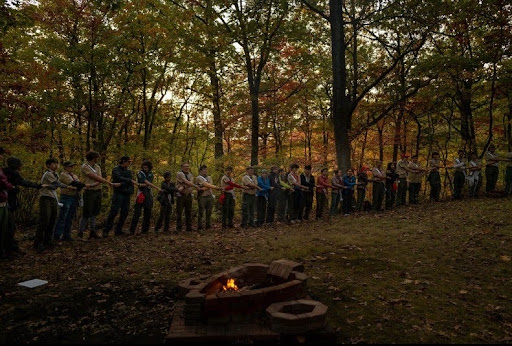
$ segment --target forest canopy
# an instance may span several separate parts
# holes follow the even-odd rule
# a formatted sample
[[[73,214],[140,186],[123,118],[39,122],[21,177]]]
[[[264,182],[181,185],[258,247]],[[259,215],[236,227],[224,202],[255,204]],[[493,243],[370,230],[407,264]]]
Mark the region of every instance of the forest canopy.
[[[443,159],[452,158],[459,147],[482,156],[492,142],[502,151],[512,150],[512,5],[506,0],[391,0],[387,1],[351,0],[338,1],[300,0],[44,0],[36,1],[3,1],[0,10],[0,144],[34,162],[42,163],[49,156],[80,161],[87,150],[96,150],[109,162],[124,154],[177,168],[182,161],[190,161],[193,168],[205,163],[213,167],[280,164],[295,162],[342,168],[355,167],[375,159],[396,161],[400,153],[419,154],[424,163],[434,150],[440,152]]]

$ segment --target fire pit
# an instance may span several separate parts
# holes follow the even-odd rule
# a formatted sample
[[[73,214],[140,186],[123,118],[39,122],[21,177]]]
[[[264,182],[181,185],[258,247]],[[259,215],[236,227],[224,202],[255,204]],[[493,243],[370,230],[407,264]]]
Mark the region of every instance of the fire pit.
[[[220,273],[207,278],[191,278],[180,283],[180,292],[185,296],[184,316],[186,325],[191,325],[200,323],[215,324],[223,324],[232,321],[238,322],[251,320],[261,315],[265,310],[272,303],[303,298],[305,294],[305,283],[307,276],[302,273],[304,267],[297,263],[285,260],[278,260],[269,265],[254,263],[248,263],[227,272]]]
[[[307,276],[303,273],[304,267],[298,263],[282,259],[273,262],[269,265],[257,263],[248,263],[216,275],[190,278],[179,283],[179,294],[185,299],[176,303],[173,320],[166,341],[171,343],[194,342],[229,342],[238,341],[279,342],[282,337],[293,337],[293,334],[301,334],[315,330],[311,337],[316,340],[327,337],[329,341],[334,340],[332,334],[322,335],[320,330],[324,327],[327,308],[321,303],[304,299]]]

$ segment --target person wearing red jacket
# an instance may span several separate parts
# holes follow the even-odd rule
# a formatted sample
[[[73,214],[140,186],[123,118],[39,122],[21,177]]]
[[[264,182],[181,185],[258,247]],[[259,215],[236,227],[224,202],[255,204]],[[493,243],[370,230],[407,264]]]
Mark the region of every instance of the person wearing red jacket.
[[[0,170],[0,258],[3,259],[7,258],[9,227],[9,222],[8,197],[8,191],[13,190],[14,186],[8,182],[8,180],[1,167]],[[3,161],[5,150],[0,146],[0,161]]]
[[[224,231],[227,227],[232,228],[234,227],[233,218],[234,218],[235,202],[235,197],[234,188],[244,189],[244,187],[235,183],[233,179],[233,167],[227,167],[225,171],[225,175],[221,179],[221,183],[220,185],[223,191],[218,201],[222,204],[222,228]]]

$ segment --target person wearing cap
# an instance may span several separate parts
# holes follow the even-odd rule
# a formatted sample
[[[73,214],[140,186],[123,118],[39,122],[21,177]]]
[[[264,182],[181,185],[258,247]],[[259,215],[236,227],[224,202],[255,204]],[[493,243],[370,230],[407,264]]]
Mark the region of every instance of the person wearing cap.
[[[466,173],[465,175],[466,167],[466,162],[464,158],[464,150],[458,150],[458,157],[454,161],[454,165],[448,168],[455,169],[453,184],[454,184],[454,189],[453,198],[457,200],[462,199],[462,192],[466,179]]]
[[[58,160],[54,158],[50,158],[46,160],[46,165],[47,169],[40,180],[43,187],[40,191],[39,206],[39,222],[35,237],[34,246],[38,252],[44,251],[46,248],[54,245],[53,240],[53,235],[57,217],[58,209],[58,198],[56,190],[57,188],[73,190],[78,189],[74,186],[66,184],[59,181],[59,177],[55,170],[58,168]]]
[[[300,176],[301,184],[307,188],[303,193],[303,201],[300,207],[299,218],[302,218],[304,220],[308,220],[312,209],[315,190],[315,177],[311,174],[312,169],[311,165],[306,165],[304,168],[304,172]]]
[[[367,166],[363,164],[360,168],[358,173],[357,176],[357,201],[356,210],[358,211],[362,211],[365,198],[366,190],[369,181],[367,171],[368,171],[368,167]]]
[[[60,204],[60,212],[55,226],[54,235],[54,239],[57,241],[63,240],[64,241],[72,241],[71,232],[72,222],[76,214],[76,211],[78,207],[80,196],[80,191],[84,188],[90,188],[98,186],[100,182],[95,182],[91,184],[85,184],[79,181],[78,177],[73,172],[75,165],[72,161],[67,161],[63,163],[64,170],[59,177],[59,181],[64,184],[75,187],[75,189],[71,189],[65,188],[61,189]]]
[[[434,152],[430,161],[430,172],[427,179],[430,185],[430,199],[437,202],[440,200],[441,184],[441,179],[439,169],[443,167],[439,158],[440,156],[438,152]]]
[[[42,184],[27,180],[22,176],[20,172],[23,165],[21,160],[16,157],[12,156],[7,158],[7,165],[3,170],[3,171],[7,178],[9,183],[14,186],[14,189],[9,191],[8,196],[9,222],[9,228],[7,244],[7,251],[10,252],[22,253],[15,238],[16,226],[16,215],[21,205],[18,198],[18,194],[20,190],[20,186],[25,188],[42,189]]]
[[[196,179],[196,182],[199,187],[198,194],[198,231],[206,230],[211,229],[211,217],[213,210],[214,203],[214,199],[213,190],[221,190],[221,187],[214,185],[212,177],[208,173],[208,168],[206,165],[202,165],[199,169],[199,174]],[[205,220],[205,225],[203,225],[203,217]]]
[[[241,227],[243,228],[254,227],[254,220],[256,204],[256,192],[262,189],[258,185],[258,181],[256,176],[254,175],[254,171],[253,167],[246,167],[246,173],[242,179],[242,185],[247,188],[243,191],[242,206],[242,214]]]
[[[134,206],[134,211],[130,227],[130,233],[135,235],[137,226],[143,208],[144,214],[142,224],[141,233],[148,233],[150,227],[151,217],[154,201],[152,190],[153,189],[160,191],[159,187],[153,184],[154,179],[154,175],[152,171],[153,166],[152,162],[148,160],[144,160],[141,165],[141,169],[137,174],[138,189],[136,202]]]
[[[174,203],[174,197],[176,189],[175,184],[171,180],[172,174],[168,171],[163,174],[164,180],[161,184],[157,199],[160,204],[160,211],[158,219],[156,223],[154,231],[158,232],[164,223],[164,232],[169,232],[170,228],[170,219],[172,212],[172,206]]]
[[[403,153],[401,159],[397,162],[396,169],[396,174],[398,174],[398,182],[397,199],[396,204],[397,206],[406,205],[406,199],[407,195],[408,187],[407,177],[409,172],[409,160],[408,162],[409,154]]]
[[[496,149],[495,145],[491,144],[488,150],[485,155],[486,161],[486,167],[485,171],[486,181],[486,193],[488,194],[494,192],[498,180],[499,174],[499,162],[500,160],[498,155],[495,151]]]
[[[14,186],[8,182],[7,176],[4,173],[2,168],[0,168],[0,259],[4,259],[8,257],[9,226],[11,222],[7,203],[9,190],[10,191],[14,190]],[[2,162],[6,151],[0,146],[0,159]]]
[[[224,230],[228,227],[231,228],[235,227],[233,222],[235,209],[235,193],[234,188],[245,189],[245,187],[241,185],[235,183],[233,176],[233,167],[230,166],[226,167],[224,176],[221,179],[220,185],[223,191],[219,200],[222,206],[222,230]]]
[[[120,183],[114,183],[107,180],[102,176],[101,166],[99,165],[100,155],[97,151],[90,151],[86,154],[84,163],[80,169],[83,177],[83,181],[86,185],[93,186],[85,190],[83,194],[83,198],[82,217],[80,221],[79,228],[78,237],[82,239],[85,229],[90,228],[89,238],[98,238],[96,231],[96,219],[99,215],[101,211],[102,197],[101,184],[107,184],[111,187],[116,187],[120,186]],[[99,183],[98,185],[94,186],[95,183]]]
[[[281,193],[281,186],[279,182],[278,166],[272,166],[270,170],[269,178],[271,189],[269,193],[269,198],[267,207],[267,211],[266,222],[269,223],[274,223],[275,215],[279,196]]]
[[[265,169],[263,169],[260,175],[257,179],[260,190],[256,193],[257,199],[257,219],[256,223],[259,228],[265,223],[267,210],[268,201],[270,192],[272,188],[270,183],[270,179],[268,176],[268,171]]]
[[[134,192],[134,186],[141,186],[138,182],[133,179],[132,171],[128,169],[132,162],[132,159],[128,156],[122,156],[119,161],[119,165],[113,168],[112,173],[112,180],[115,185],[109,213],[103,229],[103,237],[106,238],[113,227],[115,219],[119,213],[119,217],[114,235],[124,235],[123,227],[129,213],[131,196]],[[100,238],[91,231],[90,238]]]

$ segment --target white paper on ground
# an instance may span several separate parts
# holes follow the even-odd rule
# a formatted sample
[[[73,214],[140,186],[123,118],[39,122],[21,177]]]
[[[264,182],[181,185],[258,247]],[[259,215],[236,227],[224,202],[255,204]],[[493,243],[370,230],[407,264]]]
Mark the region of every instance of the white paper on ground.
[[[18,283],[18,285],[30,288],[33,288],[44,285],[48,283],[48,281],[37,279],[34,279],[30,280]]]

